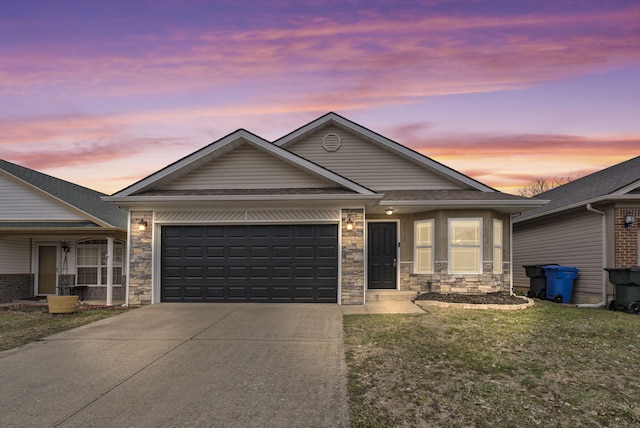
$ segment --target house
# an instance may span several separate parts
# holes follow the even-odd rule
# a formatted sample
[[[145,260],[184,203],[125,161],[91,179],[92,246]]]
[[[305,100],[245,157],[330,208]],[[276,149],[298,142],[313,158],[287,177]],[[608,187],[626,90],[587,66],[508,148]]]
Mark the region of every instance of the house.
[[[638,249],[640,244],[637,219],[640,214],[640,157],[637,157],[540,194],[538,198],[550,200],[549,204],[526,212],[514,218],[514,287],[527,288],[529,281],[522,266],[555,263],[579,268],[579,273],[573,285],[573,303],[605,304],[612,299],[613,287],[608,281],[607,267],[625,268],[640,265]]]
[[[133,305],[166,302],[303,302],[363,304],[372,290],[454,293],[485,293],[511,290],[510,214],[541,206],[541,202],[504,194],[336,114],[331,112],[272,143],[241,128],[109,197],[103,199],[129,211],[129,250],[128,303]]]
[[[61,292],[82,291],[82,299],[95,299],[104,300],[125,298],[124,259],[126,251],[127,213],[101,200],[104,194],[35,171],[0,159],[0,303],[27,297],[53,295]]]

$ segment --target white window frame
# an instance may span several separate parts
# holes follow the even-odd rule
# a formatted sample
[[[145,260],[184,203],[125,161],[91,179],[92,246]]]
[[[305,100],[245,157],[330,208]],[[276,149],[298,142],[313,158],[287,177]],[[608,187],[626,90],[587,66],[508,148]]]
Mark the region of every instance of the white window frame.
[[[102,281],[103,269],[107,269],[107,239],[86,239],[76,242],[76,267],[75,271],[76,281],[76,285],[93,287],[107,285]],[[114,257],[113,270],[114,268],[113,283],[114,286],[122,286],[121,279],[124,274],[124,259],[126,255],[124,241],[114,240]],[[96,248],[98,252],[98,264],[80,264],[81,249],[91,249]],[[96,268],[96,283],[86,284],[80,282],[79,268]],[[118,263],[115,259],[115,248],[119,246],[122,250],[122,256],[120,256]],[[117,268],[120,268],[121,275],[115,275]]]
[[[435,233],[435,219],[425,219],[423,220],[418,220],[414,221],[414,273],[421,274],[430,274],[434,273],[435,247],[435,241],[434,237]],[[420,249],[431,249],[430,265],[430,269],[424,270],[418,270],[418,254]],[[430,244],[418,244],[418,229],[421,224],[431,224],[431,240]]]
[[[503,250],[504,246],[504,237],[503,220],[499,219],[493,219],[493,274],[503,274],[503,260],[504,254]],[[496,240],[498,234],[497,231],[499,231],[499,240],[500,241]],[[500,254],[497,257],[497,252]]]
[[[483,269],[482,257],[483,257],[483,218],[467,218],[463,217],[461,218],[449,218],[447,230],[448,237],[447,241],[448,245],[448,274],[481,274]],[[453,223],[459,221],[471,221],[478,222],[478,244],[460,244],[452,243],[452,229]],[[463,249],[468,248],[477,249],[478,252],[477,259],[478,270],[475,271],[453,270],[453,254],[456,249]]]

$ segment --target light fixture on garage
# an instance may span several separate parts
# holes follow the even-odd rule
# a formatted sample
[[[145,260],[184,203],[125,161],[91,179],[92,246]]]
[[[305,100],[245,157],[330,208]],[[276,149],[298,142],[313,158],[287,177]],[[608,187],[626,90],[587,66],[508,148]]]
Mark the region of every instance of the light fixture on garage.
[[[385,210],[385,214],[389,216],[393,214],[394,211],[392,207],[390,207]]]
[[[140,219],[138,223],[137,223],[139,232],[140,231],[145,231],[148,225],[148,224],[144,219]]]
[[[354,223],[351,217],[349,217],[345,224],[346,224],[346,229],[350,231],[351,230],[353,230],[354,224]]]
[[[625,217],[624,224],[626,228],[628,228],[632,226],[635,220],[635,216],[634,215],[630,210],[626,215]]]

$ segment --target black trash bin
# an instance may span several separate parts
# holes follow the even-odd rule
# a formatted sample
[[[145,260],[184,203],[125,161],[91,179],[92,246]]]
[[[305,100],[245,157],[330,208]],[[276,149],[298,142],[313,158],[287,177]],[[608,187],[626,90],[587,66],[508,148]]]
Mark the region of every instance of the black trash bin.
[[[542,268],[549,265],[546,265],[522,265],[525,269],[526,274],[530,279],[530,288],[527,293],[527,297],[533,297],[542,299],[546,299],[546,293],[547,281],[544,269]]]
[[[640,314],[640,267],[634,267],[630,268],[604,268],[609,274],[609,281],[615,285],[615,300],[610,301],[609,310],[620,310],[627,311],[633,314]]]

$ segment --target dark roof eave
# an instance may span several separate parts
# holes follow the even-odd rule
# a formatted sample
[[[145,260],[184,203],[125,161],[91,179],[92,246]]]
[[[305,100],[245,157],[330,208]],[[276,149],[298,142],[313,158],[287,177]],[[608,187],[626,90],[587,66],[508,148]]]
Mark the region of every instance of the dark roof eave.
[[[514,219],[513,223],[521,223],[532,220],[541,218],[547,216],[558,214],[567,211],[582,207],[585,207],[590,204],[598,204],[610,202],[630,201],[640,203],[640,195],[620,195],[616,196],[607,195],[581,201],[575,203],[559,207],[555,209],[544,211],[530,215],[526,215],[526,211],[522,216]]]
[[[117,204],[138,203],[161,202],[187,202],[191,201],[204,202],[208,201],[215,202],[240,202],[244,201],[248,202],[261,201],[288,201],[303,200],[308,201],[321,200],[379,200],[384,195],[376,194],[369,195],[355,194],[339,194],[313,195],[292,194],[288,195],[210,195],[156,196],[141,196],[107,197],[103,198],[104,201]]]
[[[542,207],[550,201],[544,200],[525,200],[521,201],[507,200],[383,200],[379,201],[379,205],[385,205],[397,207],[418,207],[423,206],[426,208],[448,207],[453,208],[492,208],[509,209],[513,212],[521,212],[532,209]]]

